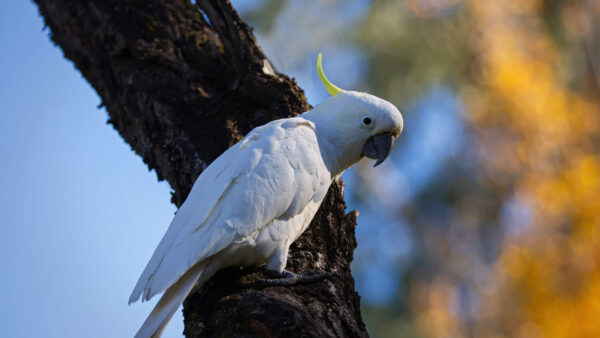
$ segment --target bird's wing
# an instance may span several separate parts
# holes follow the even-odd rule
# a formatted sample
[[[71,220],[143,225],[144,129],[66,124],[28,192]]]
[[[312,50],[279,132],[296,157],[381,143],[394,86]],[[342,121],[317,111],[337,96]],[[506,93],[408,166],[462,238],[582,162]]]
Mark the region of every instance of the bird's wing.
[[[235,241],[242,240],[258,231],[274,219],[283,216],[292,216],[301,212],[311,199],[320,200],[326,191],[331,179],[324,167],[312,122],[298,117],[275,121],[254,130],[245,138],[216,159],[198,178],[185,202],[178,211],[139,280],[128,302],[133,303],[143,294],[143,300],[148,300],[154,295],[166,289],[195,264],[219,252]]]

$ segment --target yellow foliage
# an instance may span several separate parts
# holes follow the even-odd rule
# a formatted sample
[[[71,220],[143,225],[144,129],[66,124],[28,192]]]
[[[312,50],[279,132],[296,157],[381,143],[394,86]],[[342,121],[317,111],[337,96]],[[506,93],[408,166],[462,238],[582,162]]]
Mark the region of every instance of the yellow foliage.
[[[362,41],[373,53],[372,77],[379,80],[382,91],[402,102],[397,93],[408,93],[411,99],[433,84],[449,84],[457,88],[464,107],[468,145],[453,160],[468,167],[466,178],[455,175],[451,166],[441,176],[439,197],[434,183],[407,214],[418,237],[424,267],[416,266],[405,285],[407,315],[424,337],[600,337],[600,178],[600,4],[598,0],[383,0],[374,2]],[[432,216],[427,204],[437,202],[452,210]]]
[[[476,330],[479,336],[538,337],[596,337],[600,336],[600,222],[600,162],[594,142],[598,129],[600,112],[598,106],[581,95],[570,90],[558,70],[565,67],[561,62],[558,51],[540,17],[541,0],[473,1],[467,3],[476,23],[478,37],[476,49],[484,83],[464,93],[470,113],[470,121],[475,129],[502,128],[502,137],[494,139],[481,137],[479,146],[487,165],[505,174],[515,176],[515,194],[526,196],[533,215],[532,224],[523,232],[509,235],[502,246],[500,256],[494,265],[490,283],[481,294],[483,308],[490,309],[481,313]],[[571,8],[565,17],[574,22],[574,13],[585,13]],[[515,146],[498,152],[489,152],[510,142]]]

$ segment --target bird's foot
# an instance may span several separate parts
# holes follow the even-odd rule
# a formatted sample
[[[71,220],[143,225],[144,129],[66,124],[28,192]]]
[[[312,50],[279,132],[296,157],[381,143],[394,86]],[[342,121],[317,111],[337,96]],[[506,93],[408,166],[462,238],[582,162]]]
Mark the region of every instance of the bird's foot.
[[[298,274],[285,270],[281,273],[279,273],[270,271],[268,272],[276,278],[270,279],[263,279],[256,281],[257,286],[266,287],[283,286],[302,285],[314,283],[319,282],[326,279],[330,279],[335,276],[340,276],[334,272],[310,271],[302,274]]]

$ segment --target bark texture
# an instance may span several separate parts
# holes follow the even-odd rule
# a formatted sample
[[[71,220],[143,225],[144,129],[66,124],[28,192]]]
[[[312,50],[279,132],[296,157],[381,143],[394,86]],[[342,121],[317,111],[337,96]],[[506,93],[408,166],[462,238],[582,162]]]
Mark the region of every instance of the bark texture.
[[[256,42],[251,30],[227,1],[198,0],[195,4],[182,0],[35,0],[50,32],[50,36],[98,93],[109,115],[109,121],[151,169],[156,171],[159,179],[166,179],[174,190],[172,201],[179,206],[184,201],[196,178],[208,164],[252,129],[271,120],[296,115],[310,109],[302,91],[293,80],[275,71]],[[184,304],[185,335],[189,337],[236,336],[283,336],[297,337],[366,336],[350,266],[356,244],[354,233],[357,212],[346,214],[343,198],[343,181],[334,183],[310,227],[291,248],[288,269],[297,272],[315,269],[338,272],[338,277],[306,286],[258,288],[252,282],[264,276],[261,268],[230,268],[218,273],[197,293],[189,297]]]

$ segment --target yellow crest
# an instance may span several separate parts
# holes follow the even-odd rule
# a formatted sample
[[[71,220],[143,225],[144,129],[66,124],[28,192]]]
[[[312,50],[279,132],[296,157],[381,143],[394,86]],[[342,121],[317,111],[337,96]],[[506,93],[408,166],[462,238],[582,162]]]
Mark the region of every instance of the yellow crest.
[[[317,63],[317,67],[319,76],[324,86],[329,93],[333,96],[335,96],[340,93],[344,91],[330,82],[325,75],[323,71],[322,64],[322,53],[319,53]]]

